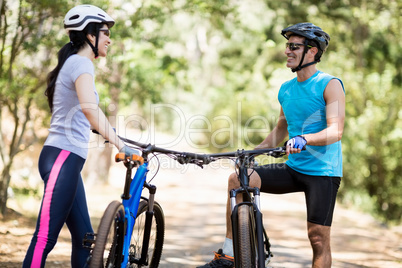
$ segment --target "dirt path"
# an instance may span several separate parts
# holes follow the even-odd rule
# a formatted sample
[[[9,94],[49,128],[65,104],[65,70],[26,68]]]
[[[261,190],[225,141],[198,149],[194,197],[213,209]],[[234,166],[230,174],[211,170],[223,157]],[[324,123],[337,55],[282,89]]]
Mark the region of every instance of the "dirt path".
[[[212,252],[221,247],[225,230],[225,218],[224,211],[226,200],[226,177],[232,171],[224,168],[209,167],[202,169],[195,167],[187,167],[188,169],[161,170],[153,183],[158,185],[157,200],[163,207],[167,223],[164,251],[160,267],[194,267],[212,259]],[[401,228],[388,229],[375,222],[370,216],[347,209],[338,205],[335,212],[332,233],[333,267],[385,267],[395,268],[402,267],[402,233]],[[297,194],[279,196],[263,195],[262,202],[264,221],[273,246],[274,258],[270,265],[274,267],[310,267],[311,251],[306,235],[306,227],[303,195]],[[0,267],[20,267],[34,229],[34,221],[12,213],[6,220],[0,221]],[[119,198],[121,192],[122,176],[117,174],[109,187],[102,188],[87,185],[87,195],[94,226],[96,225],[103,210],[111,200]],[[48,267],[69,267],[70,244],[68,231],[64,227],[57,245],[48,258]],[[121,172],[114,164],[116,173]]]

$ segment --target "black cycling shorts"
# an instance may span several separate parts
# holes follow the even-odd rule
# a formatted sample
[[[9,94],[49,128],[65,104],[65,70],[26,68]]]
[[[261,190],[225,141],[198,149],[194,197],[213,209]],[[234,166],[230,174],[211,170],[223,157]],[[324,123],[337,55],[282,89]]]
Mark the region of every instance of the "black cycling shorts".
[[[307,210],[307,220],[309,222],[326,226],[331,226],[336,197],[340,185],[341,177],[313,176],[300,173],[287,166],[284,162],[278,164],[272,164],[255,167],[256,171],[261,178],[261,192],[276,194],[280,194],[298,192],[304,192],[305,194]]]

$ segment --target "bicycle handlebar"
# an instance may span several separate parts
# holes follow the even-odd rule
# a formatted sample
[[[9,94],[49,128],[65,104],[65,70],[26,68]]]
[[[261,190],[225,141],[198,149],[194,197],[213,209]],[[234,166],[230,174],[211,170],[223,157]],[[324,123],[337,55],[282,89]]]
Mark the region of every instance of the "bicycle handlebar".
[[[181,152],[173,150],[158,147],[152,144],[146,144],[135,141],[125,138],[119,136],[120,139],[126,143],[129,144],[133,145],[137,147],[142,148],[143,153],[147,154],[152,153],[160,153],[170,155],[174,155],[178,158],[175,159],[181,164],[196,163],[191,160],[200,160],[204,162],[208,162],[207,158],[208,158],[206,154],[200,154],[185,152]]]
[[[239,150],[231,152],[208,154],[208,156],[214,159],[232,158],[247,157],[252,157],[260,155],[266,155],[271,156],[276,158],[279,157],[284,156],[286,153],[286,147],[278,147],[276,148],[257,149],[253,150]]]
[[[144,149],[143,152],[150,153],[157,152],[165,154],[175,155],[177,157],[176,160],[181,164],[195,164],[201,167],[217,160],[222,159],[246,157],[249,158],[254,157],[260,155],[265,155],[277,158],[284,156],[286,153],[286,147],[269,148],[265,149],[247,150],[239,150],[230,152],[209,154],[201,154],[185,152],[180,152],[172,150],[157,147],[154,145],[148,144],[144,144],[139,142],[133,141],[129,139],[120,137],[123,141],[127,143]]]
[[[118,135],[121,140],[127,144],[129,144],[138,148],[146,155],[153,153],[161,153],[167,155],[173,155],[175,160],[182,164],[195,164],[201,167],[204,164],[210,163],[206,154],[198,154],[186,152],[181,152],[168,149],[161,148],[156,146],[152,144],[146,144],[131,140],[127,138],[122,137]],[[96,134],[100,135],[100,133],[93,129],[92,132]]]
[[[181,152],[168,149],[161,148],[156,146],[152,144],[146,144],[135,141],[119,136],[118,136],[122,141],[126,143],[142,149],[142,152],[147,155],[151,153],[160,153],[175,156],[175,160],[182,164],[195,164],[201,167],[209,164],[220,159],[241,158],[251,158],[260,155],[264,155],[271,156],[277,158],[284,156],[286,153],[286,147],[269,148],[265,149],[247,150],[239,150],[230,152],[207,154],[201,154],[186,152]],[[93,130],[94,133],[99,134],[98,132]]]

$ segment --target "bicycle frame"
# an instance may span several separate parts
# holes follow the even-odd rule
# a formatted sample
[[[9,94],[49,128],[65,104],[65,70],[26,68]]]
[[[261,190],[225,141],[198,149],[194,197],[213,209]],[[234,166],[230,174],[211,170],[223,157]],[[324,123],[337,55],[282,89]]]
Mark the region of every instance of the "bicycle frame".
[[[127,169],[125,186],[123,195],[122,196],[122,203],[124,207],[125,212],[126,226],[126,230],[124,238],[123,253],[123,261],[121,265],[122,268],[126,267],[129,261],[129,254],[128,254],[130,245],[133,228],[134,227],[141,196],[144,185],[147,185],[150,189],[149,209],[152,213],[153,210],[153,201],[156,188],[155,186],[150,186],[145,182],[148,171],[148,162],[145,162],[143,165],[139,166],[133,178],[131,178],[131,169],[129,168]],[[146,228],[144,234],[144,241],[148,241],[143,247],[140,262],[144,262],[146,259],[146,253],[148,249],[148,245],[150,232],[150,227],[152,223],[152,214],[150,218],[147,212],[146,224]]]

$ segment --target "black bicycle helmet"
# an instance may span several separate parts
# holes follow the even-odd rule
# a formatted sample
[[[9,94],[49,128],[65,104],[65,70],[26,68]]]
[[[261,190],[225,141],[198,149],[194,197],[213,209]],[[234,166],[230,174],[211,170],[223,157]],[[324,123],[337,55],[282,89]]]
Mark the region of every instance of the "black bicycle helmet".
[[[319,62],[322,54],[324,53],[329,44],[330,36],[319,27],[311,23],[304,22],[306,23],[299,23],[288,27],[282,30],[281,34],[288,40],[292,35],[296,35],[301,36],[306,38],[305,42],[304,51],[303,57],[298,67],[291,70],[294,72],[308,66]],[[307,45],[309,41],[313,41],[316,45],[315,45],[319,50],[316,56],[315,61],[302,66],[302,63],[304,59],[304,56],[308,49]]]

